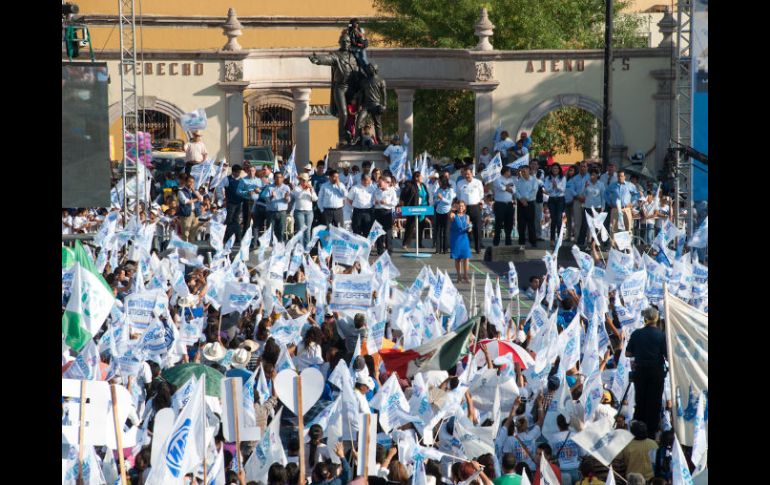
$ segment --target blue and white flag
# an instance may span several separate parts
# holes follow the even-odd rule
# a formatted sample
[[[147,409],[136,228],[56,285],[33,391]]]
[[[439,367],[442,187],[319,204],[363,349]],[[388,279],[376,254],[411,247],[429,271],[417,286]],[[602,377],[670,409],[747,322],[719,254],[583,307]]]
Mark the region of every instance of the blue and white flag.
[[[257,426],[255,406],[254,407],[255,399],[256,375],[262,367],[260,364],[258,367],[243,384],[243,390],[242,394],[243,404],[243,424],[239,424],[240,427],[251,428]]]
[[[406,179],[406,174],[407,152],[405,149],[398,157],[391,161],[389,168],[391,172],[396,179],[397,182],[400,182]]]
[[[293,186],[298,185],[298,173],[295,162],[296,146],[294,145],[290,156],[288,160],[285,165],[285,171],[286,177]]]
[[[207,125],[207,116],[204,108],[200,108],[192,112],[183,114],[180,119],[183,131],[189,132],[206,129]]]
[[[70,366],[61,377],[68,379],[87,380],[102,380],[100,365],[101,362],[98,349],[93,339],[89,339]]]
[[[372,246],[374,246],[378,238],[387,235],[379,221],[375,221],[371,228],[367,238],[370,242]]]
[[[162,447],[161,456],[161,462],[152,467],[145,485],[160,485],[172,483],[181,483],[185,475],[195,471],[203,459],[205,451],[204,443],[205,425],[204,391],[205,387],[205,375],[202,375],[196,386],[191,398],[175,420],[172,429]]]
[[[504,336],[506,335],[506,324],[500,294],[499,281],[498,283],[496,291],[495,290],[488,275],[487,274],[485,283],[484,302],[484,312],[489,322],[493,324],[499,333]]]
[[[226,485],[225,475],[224,456],[224,448],[221,448],[217,454],[217,456],[211,467],[208,471],[207,475],[208,483],[204,485]]]
[[[689,247],[698,248],[704,248],[708,247],[708,215],[703,221],[696,231],[692,234],[691,238],[688,244]]]
[[[292,360],[285,345],[279,341],[276,341],[280,349],[280,353],[275,366],[276,372],[279,373],[283,370],[287,369],[291,369],[296,370],[296,369]]]
[[[705,393],[701,393],[698,399],[697,410],[693,425],[694,429],[692,453],[691,460],[695,467],[694,473],[697,474],[704,470],[707,464],[707,433],[705,421],[706,399]]]
[[[489,163],[481,173],[481,177],[484,184],[487,184],[492,182],[499,177],[502,169],[502,161],[499,153],[497,153],[490,161]]]
[[[96,454],[93,446],[86,446],[83,459],[82,468],[83,485],[101,485],[107,483],[102,473],[101,462]],[[78,479],[80,475],[80,464],[78,458],[78,446],[69,446],[69,450],[67,458],[62,460],[62,485],[75,485],[79,483]]]
[[[259,373],[256,384],[255,392],[260,404],[264,404],[271,396],[271,392],[267,384],[263,369],[260,364],[257,368]]]
[[[530,159],[529,153],[527,153],[520,157],[513,162],[507,165],[509,167],[514,170],[526,165],[529,165]]]
[[[287,461],[280,435],[281,427],[281,416],[283,407],[276,414],[268,427],[266,428],[262,438],[257,444],[252,454],[244,465],[244,469],[247,481],[255,481],[263,483],[267,483],[267,476],[270,466],[274,463],[278,463],[282,465],[286,465]]]
[[[246,310],[250,303],[257,295],[259,288],[256,284],[244,283],[232,280],[225,282],[221,300],[222,304],[221,310],[224,315],[236,311],[240,313]]]
[[[512,298],[520,293],[518,278],[518,275],[514,263],[509,261],[508,281],[509,291],[509,297]]]
[[[192,376],[189,380],[172,395],[172,408],[177,416],[187,404],[195,391],[198,381],[196,377]]]
[[[688,464],[680,445],[678,438],[675,435],[672,453],[672,460],[671,464],[672,474],[672,485],[692,485],[694,484],[692,476],[689,470]]]

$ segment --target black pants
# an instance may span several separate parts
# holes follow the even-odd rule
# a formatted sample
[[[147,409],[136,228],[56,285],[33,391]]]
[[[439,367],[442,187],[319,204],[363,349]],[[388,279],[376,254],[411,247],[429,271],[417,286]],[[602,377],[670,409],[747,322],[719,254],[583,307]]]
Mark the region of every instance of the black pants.
[[[415,216],[410,216],[406,218],[404,234],[402,241],[402,246],[405,247],[409,244],[414,237],[415,229],[416,225]],[[420,245],[422,245],[422,241],[420,239]]]
[[[242,236],[244,235],[250,224],[251,220],[250,214],[251,215],[254,203],[250,200],[242,202]]]
[[[365,237],[368,237],[369,232],[374,221],[373,216],[373,209],[364,209],[354,208],[352,216],[352,229],[355,234]]]
[[[444,253],[449,250],[449,213],[445,214],[441,214],[435,213],[435,234],[434,236],[437,254],[438,252]]]
[[[582,212],[582,222],[580,231],[577,240],[577,245],[582,246],[586,244],[587,231],[589,230],[586,216],[589,211],[590,213],[591,207],[585,207],[584,205],[584,209]],[[594,208],[597,213],[601,213],[601,207]]]
[[[328,226],[332,225],[332,224],[338,227],[343,227],[344,225],[343,208],[341,207],[337,209],[324,209],[323,216],[324,224]]]
[[[499,245],[501,238],[500,231],[504,228],[505,240],[505,245],[512,245],[512,240],[511,236],[513,227],[513,206],[512,202],[501,202],[495,201],[493,207],[495,218],[493,242],[494,247]]]
[[[266,224],[270,223],[266,206],[264,205],[256,204],[254,208],[253,217],[253,227],[256,232],[255,239],[262,235],[266,229]]]
[[[528,201],[525,207],[521,202],[517,201],[517,220],[519,236],[519,244],[524,246],[526,237],[528,236],[530,243],[535,247],[537,240],[535,228],[535,206],[536,202],[532,201]]]
[[[226,228],[224,238],[225,244],[233,234],[237,243],[241,238],[241,226],[240,222],[241,212],[241,202],[234,204],[226,203],[226,212],[225,224]]]
[[[479,253],[481,248],[482,226],[482,213],[480,204],[467,206],[467,211],[470,221],[473,226],[472,231],[474,242],[474,248],[477,253]]]
[[[389,209],[375,209],[374,214],[375,220],[379,222],[386,234],[378,238],[376,242],[377,251],[378,255],[382,254],[385,250],[392,252],[392,234],[393,220],[392,211]]]
[[[635,393],[635,399],[636,405],[633,418],[642,421],[647,425],[648,437],[654,440],[655,434],[659,429],[661,416],[661,407],[665,375],[662,366],[637,366],[634,370],[634,376],[633,380]]]
[[[547,204],[550,212],[550,240],[555,241],[561,226],[565,205],[565,198],[563,197],[550,197]]]
[[[576,240],[577,235],[573,229],[573,206],[574,202],[570,202],[565,204],[565,212],[567,216],[566,229],[566,239],[572,240]]]

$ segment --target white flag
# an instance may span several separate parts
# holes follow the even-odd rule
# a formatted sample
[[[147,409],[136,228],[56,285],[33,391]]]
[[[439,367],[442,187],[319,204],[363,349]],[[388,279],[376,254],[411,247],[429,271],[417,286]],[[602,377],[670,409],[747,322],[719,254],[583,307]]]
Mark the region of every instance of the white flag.
[[[520,157],[513,162],[507,165],[509,167],[514,170],[519,168],[525,165],[529,165],[529,153],[527,153]]]
[[[193,396],[175,420],[171,432],[162,447],[161,462],[152,467],[145,485],[159,485],[173,483],[180,483],[187,473],[194,472],[202,461],[205,452],[204,443],[205,424],[204,419],[204,404],[205,374],[197,383]]]
[[[607,467],[614,459],[633,439],[633,435],[628,431],[621,429],[614,429],[614,422],[609,417],[592,422],[587,423],[581,432],[574,435],[572,439],[575,443],[593,456],[600,462]]]
[[[258,482],[267,483],[267,474],[270,467],[273,463],[287,464],[287,460],[280,436],[280,426],[281,416],[283,407],[276,414],[269,426],[267,427],[263,436],[244,466],[247,481],[253,480]]]
[[[501,157],[498,152],[490,161],[489,163],[481,173],[482,180],[484,184],[490,183],[497,179],[500,175],[502,167],[502,162]]]
[[[579,314],[576,314],[571,323],[559,335],[557,342],[558,347],[561,351],[560,369],[566,371],[573,367],[580,358],[581,342],[581,333],[582,329]]]
[[[493,287],[488,274],[485,281],[484,304],[484,313],[489,321],[489,322],[493,324],[497,330],[501,335],[505,336],[506,328],[504,313],[500,299],[498,296],[499,292],[499,283],[497,287],[497,292]]]
[[[675,434],[672,452],[672,460],[671,464],[672,472],[672,485],[693,485],[693,480],[686,459],[682,450],[678,439]]]
[[[698,474],[706,467],[707,457],[707,433],[705,423],[705,396],[702,392],[698,399],[697,412],[694,423],[694,433],[691,459],[696,468],[694,473]]]
[[[541,480],[541,485],[560,485],[561,483],[558,479],[550,464],[543,453],[541,456],[540,466]]]
[[[101,361],[98,349],[93,339],[89,339],[86,344],[79,353],[76,358],[62,376],[67,379],[88,380],[102,380],[100,365]]]
[[[605,485],[616,485],[615,476],[614,478],[614,473],[611,466],[609,468],[609,472],[607,478],[605,482]]]
[[[207,476],[209,481],[206,485],[226,485],[225,477],[224,456],[223,452],[225,448],[221,448],[219,451],[215,460],[208,471]]]
[[[692,446],[694,442],[694,426],[697,413],[696,404],[701,394],[708,391],[708,315],[689,305],[666,291],[665,296],[666,322],[666,338],[669,348],[671,373],[670,377],[673,386],[672,397],[675,401],[677,417],[674,421],[674,427],[679,441],[687,446]],[[686,409],[682,408],[681,402],[688,402]]]
[[[248,262],[249,256],[250,248],[253,236],[253,230],[252,228],[253,224],[250,224],[248,228],[241,239],[239,255],[241,260],[244,262]]]
[[[690,240],[688,246],[695,248],[703,248],[708,247],[708,217],[706,217],[696,231],[692,235]]]
[[[513,262],[509,262],[508,282],[509,288],[509,296],[512,298],[520,293],[519,289],[518,276],[515,266]]]
[[[379,237],[386,235],[386,233],[383,228],[379,221],[375,221],[370,230],[368,235],[368,239],[373,246]]]
[[[86,446],[84,452],[82,471],[83,483],[86,485],[102,485],[106,482],[102,472],[100,460],[96,454],[93,446]],[[69,446],[69,453],[67,459],[62,459],[62,485],[77,485],[80,471],[80,465],[78,459],[78,446]]]
[[[391,429],[406,424],[398,412],[399,410],[408,415],[410,411],[410,406],[403,392],[399,383],[397,374],[393,373],[381,387],[369,403],[371,408],[379,410],[379,422],[385,433],[390,433]]]

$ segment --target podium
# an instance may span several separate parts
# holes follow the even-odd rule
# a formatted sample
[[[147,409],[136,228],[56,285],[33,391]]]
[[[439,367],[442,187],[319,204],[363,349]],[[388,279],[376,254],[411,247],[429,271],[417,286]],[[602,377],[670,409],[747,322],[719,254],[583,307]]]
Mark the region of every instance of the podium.
[[[419,218],[422,216],[434,215],[435,211],[433,206],[403,206],[401,209],[402,216],[407,217],[414,216],[416,219],[416,247],[414,253],[406,253],[402,254],[403,257],[418,258],[431,258],[431,253],[419,253],[420,230],[419,229]]]

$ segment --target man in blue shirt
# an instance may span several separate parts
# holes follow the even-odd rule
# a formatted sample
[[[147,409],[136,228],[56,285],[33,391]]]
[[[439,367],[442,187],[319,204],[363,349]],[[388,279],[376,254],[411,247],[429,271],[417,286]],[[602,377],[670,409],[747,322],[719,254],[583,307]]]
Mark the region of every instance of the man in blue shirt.
[[[248,161],[244,161],[243,168],[245,176],[240,179],[237,191],[240,196],[243,200],[242,205],[242,233],[244,234],[251,224],[251,215],[253,211],[253,206],[259,196],[257,190],[260,186],[260,179],[257,175],[257,168]]]
[[[272,223],[274,233],[278,242],[283,242],[286,225],[286,215],[290,199],[291,188],[284,183],[284,175],[277,171],[274,175],[274,183],[264,189],[268,191],[268,216]]]
[[[639,193],[634,186],[625,180],[625,173],[622,169],[617,172],[618,181],[610,184],[605,191],[605,201],[612,211],[610,216],[613,232],[618,232],[618,226],[617,219],[619,206],[622,213],[624,229],[631,232],[633,223],[632,208],[639,197]]]

